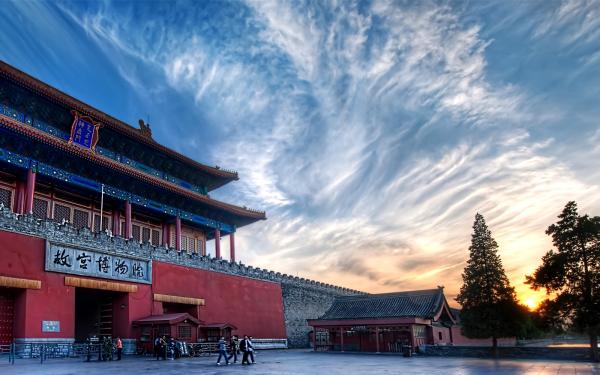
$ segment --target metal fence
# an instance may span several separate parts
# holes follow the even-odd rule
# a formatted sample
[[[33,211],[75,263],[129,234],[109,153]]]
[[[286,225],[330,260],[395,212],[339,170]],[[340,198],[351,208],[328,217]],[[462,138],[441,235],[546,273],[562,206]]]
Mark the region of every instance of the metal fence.
[[[0,345],[0,360],[7,360],[12,364],[21,359],[38,359],[42,364],[46,361],[52,359],[64,359],[68,358],[79,359],[83,361],[93,361],[112,360],[116,355],[116,349],[110,350],[106,350],[102,343],[59,343],[37,342],[30,342],[26,343],[15,343]],[[172,348],[165,352],[158,355],[165,356],[172,358],[180,356],[195,357],[210,356],[218,353],[218,342],[187,343],[182,342],[186,349],[181,348],[177,352]],[[287,348],[287,340],[263,339],[255,339],[253,342],[256,349],[274,349]],[[155,355],[155,353],[138,348],[137,355]],[[229,344],[226,349],[230,351]]]
[[[0,356],[8,359],[9,363],[14,364],[16,360],[23,359],[39,359],[41,364],[50,359],[63,358],[79,358],[87,361],[108,359],[101,349],[102,344],[96,343],[55,343],[33,342],[27,343],[13,343],[6,345],[0,345]]]

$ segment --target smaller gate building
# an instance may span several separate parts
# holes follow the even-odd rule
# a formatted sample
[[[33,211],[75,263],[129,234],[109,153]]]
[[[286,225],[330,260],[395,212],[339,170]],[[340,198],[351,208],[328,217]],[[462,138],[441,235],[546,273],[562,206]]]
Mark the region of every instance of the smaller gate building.
[[[457,318],[452,312],[443,292],[443,286],[434,289],[381,294],[372,294],[336,297],[332,305],[326,313],[318,319],[308,320],[308,324],[313,327],[313,348],[318,351],[352,351],[375,352],[401,352],[403,347],[409,346],[414,349],[422,345],[448,345],[460,343],[472,342],[461,335]]]

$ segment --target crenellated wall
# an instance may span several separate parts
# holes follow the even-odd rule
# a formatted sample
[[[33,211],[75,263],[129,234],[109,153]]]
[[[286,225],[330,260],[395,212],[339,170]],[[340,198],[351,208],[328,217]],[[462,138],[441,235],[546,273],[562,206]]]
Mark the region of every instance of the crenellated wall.
[[[120,237],[109,236],[104,233],[95,233],[86,228],[76,229],[68,223],[58,223],[51,220],[42,220],[29,215],[19,215],[0,205],[0,230],[35,236],[54,242],[83,247],[93,248],[94,250],[110,254],[143,257],[161,262],[250,278],[275,282],[281,284],[286,330],[290,347],[308,347],[310,328],[307,324],[307,319],[318,318],[329,308],[335,296],[357,294],[361,292],[324,283],[245,265],[241,263],[233,263],[223,260],[153,246],[148,243],[141,244],[135,241],[128,241]]]
[[[310,340],[309,333],[313,330],[307,323],[307,319],[316,319],[323,315],[329,308],[336,296],[356,294],[359,292],[337,289],[325,290],[321,288],[316,288],[306,285],[295,283],[281,282],[284,306],[286,331],[288,339],[288,346],[294,348],[305,348],[310,346]]]

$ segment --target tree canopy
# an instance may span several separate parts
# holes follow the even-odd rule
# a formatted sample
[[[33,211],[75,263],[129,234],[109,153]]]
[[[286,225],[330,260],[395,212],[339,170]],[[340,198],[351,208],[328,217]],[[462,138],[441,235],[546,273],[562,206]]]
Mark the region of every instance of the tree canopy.
[[[483,216],[478,213],[475,218],[470,249],[470,256],[462,276],[463,284],[456,299],[462,305],[461,318],[463,334],[471,338],[487,338],[492,337],[494,349],[497,345],[497,338],[517,336],[522,328],[522,323],[525,318],[523,308],[517,304],[514,288],[510,284],[503,267],[498,251],[498,246],[486,224]]]
[[[579,216],[576,202],[571,201],[567,203],[559,217],[559,221],[548,228],[546,233],[552,237],[552,241],[555,248],[547,252],[542,258],[542,263],[536,270],[532,276],[527,276],[527,281],[534,289],[545,288],[548,294],[553,293],[555,298],[544,302],[544,312],[547,316],[547,320],[568,325],[572,328],[589,335],[592,358],[598,361],[597,339],[600,329],[600,217]]]

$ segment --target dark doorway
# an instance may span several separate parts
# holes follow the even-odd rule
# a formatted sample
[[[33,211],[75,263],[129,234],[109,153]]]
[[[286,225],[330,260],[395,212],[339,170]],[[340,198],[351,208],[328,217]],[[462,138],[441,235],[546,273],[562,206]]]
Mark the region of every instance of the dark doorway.
[[[75,303],[75,340],[78,342],[83,342],[91,336],[95,336],[99,337],[106,336],[112,336],[113,330],[114,299],[120,294],[119,293],[94,289],[76,288]]]
[[[11,343],[13,339],[14,323],[14,294],[12,290],[8,288],[4,288],[0,287],[0,345],[5,345]]]

